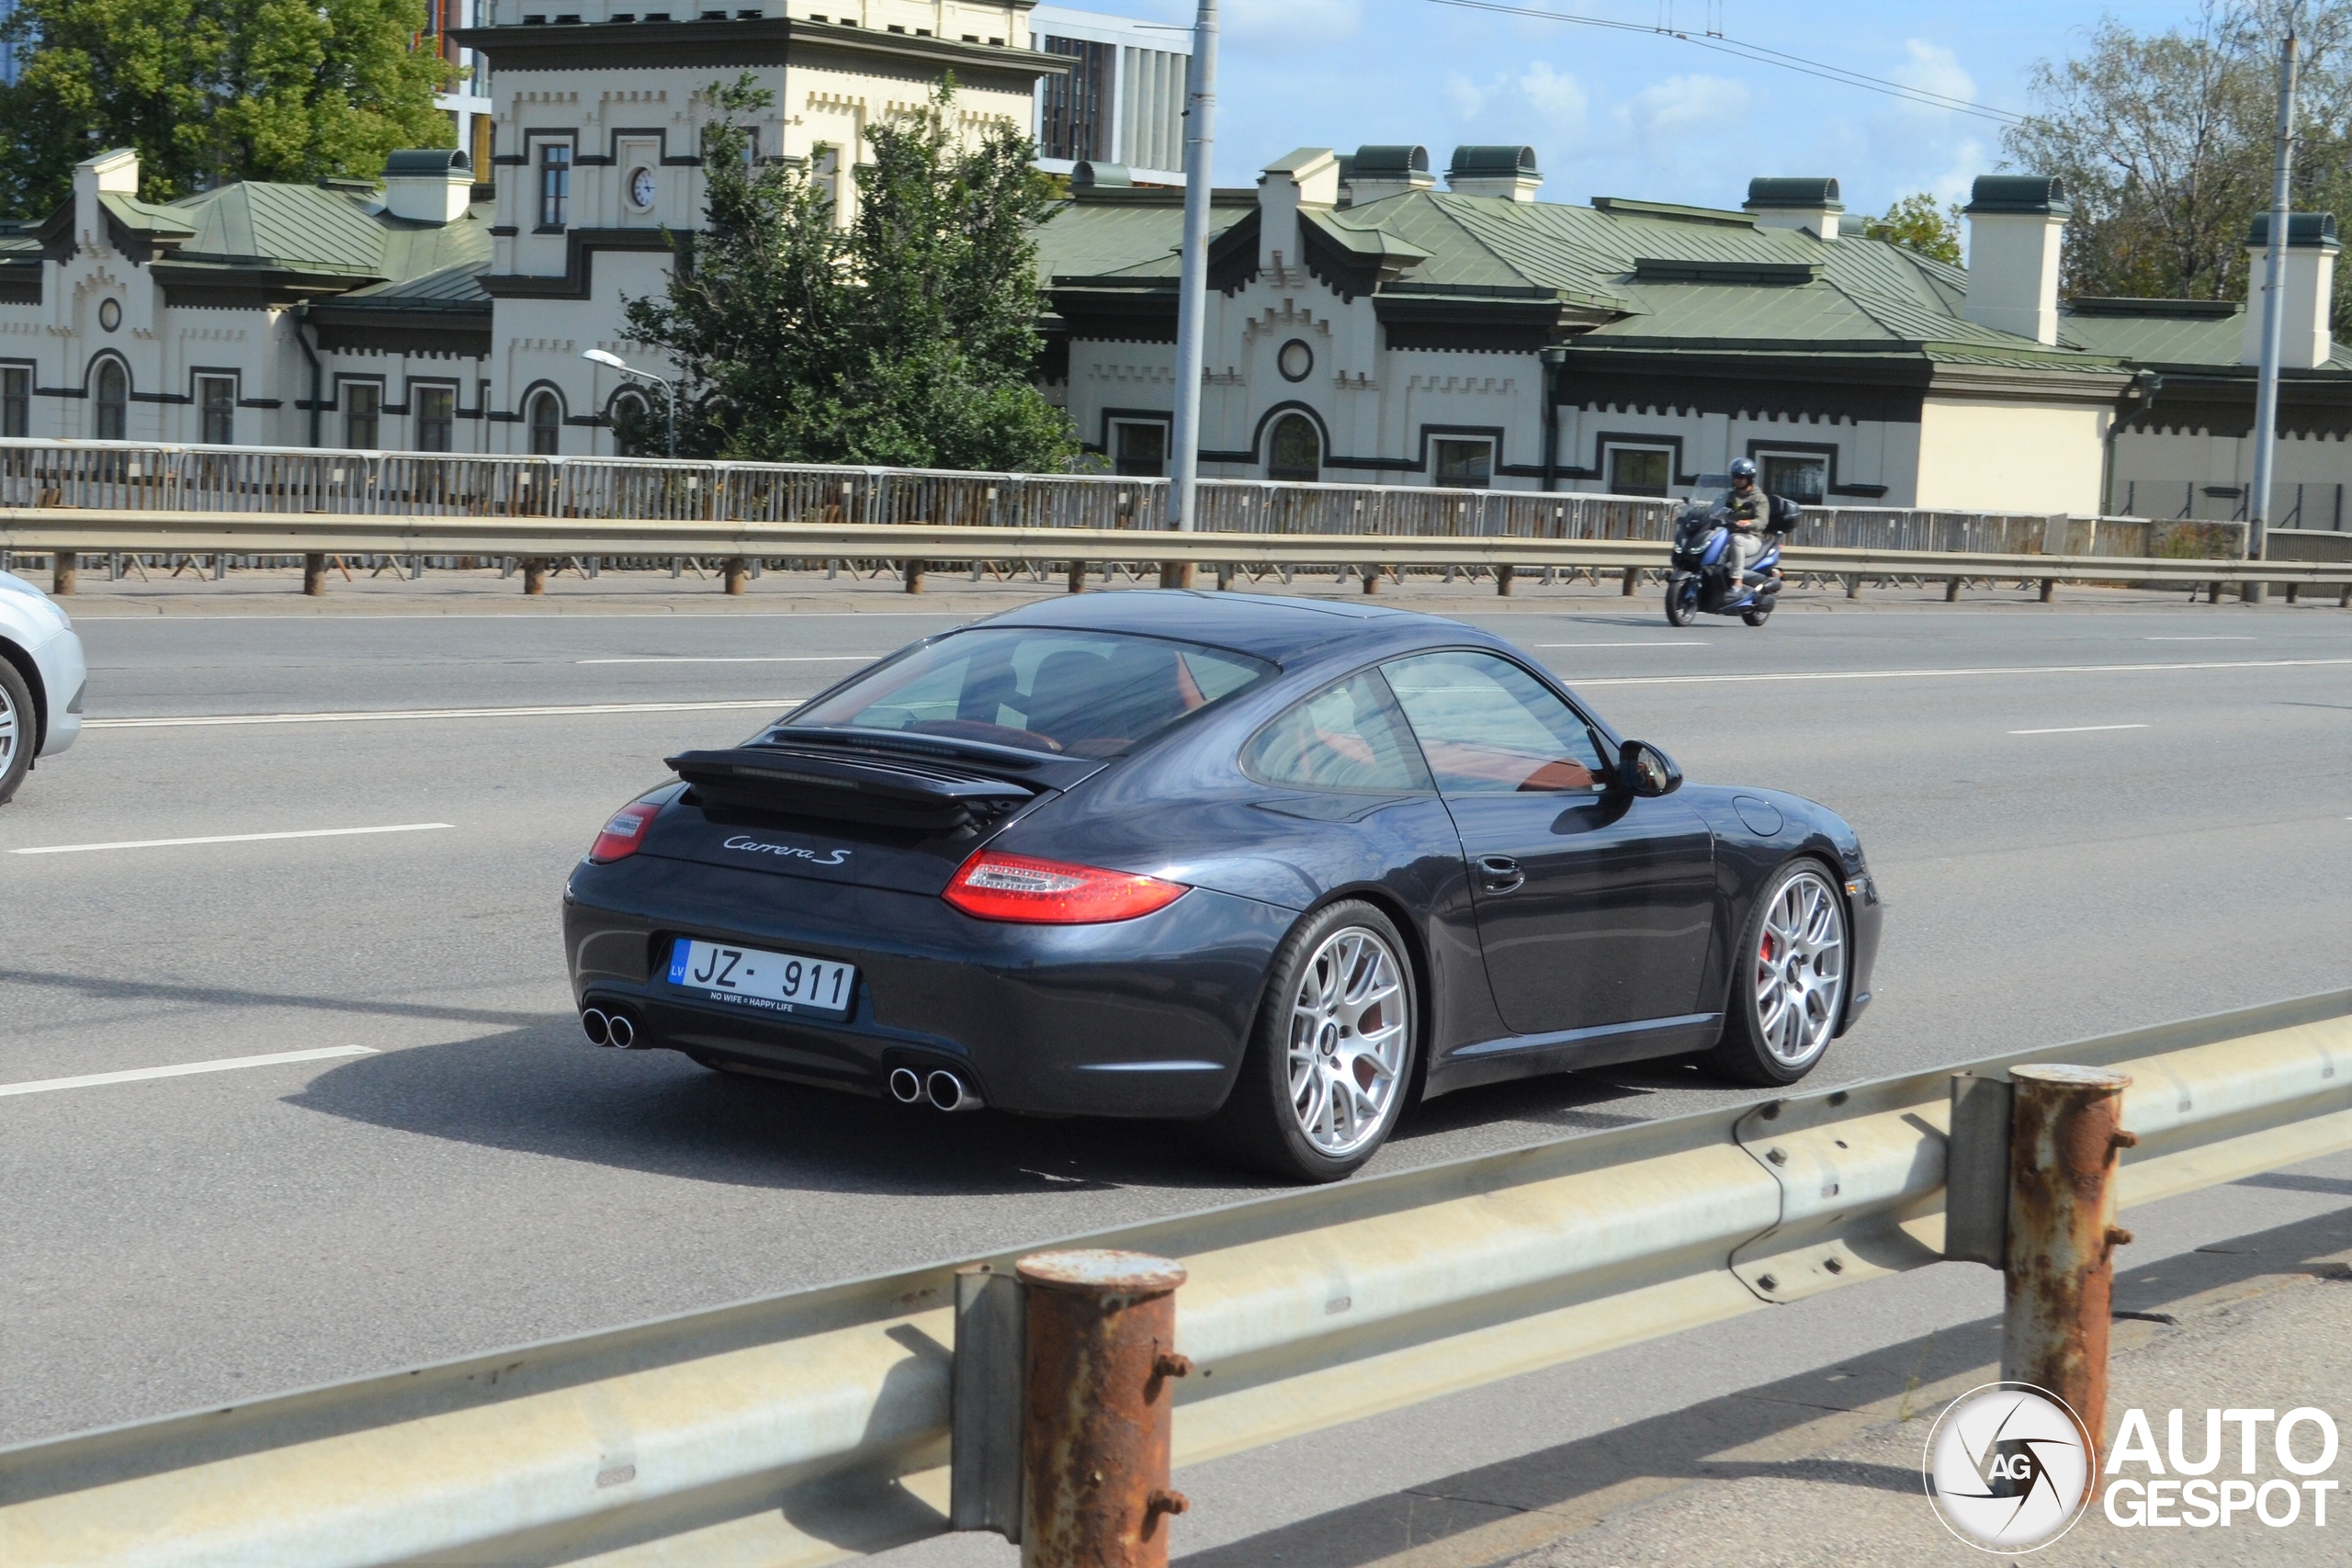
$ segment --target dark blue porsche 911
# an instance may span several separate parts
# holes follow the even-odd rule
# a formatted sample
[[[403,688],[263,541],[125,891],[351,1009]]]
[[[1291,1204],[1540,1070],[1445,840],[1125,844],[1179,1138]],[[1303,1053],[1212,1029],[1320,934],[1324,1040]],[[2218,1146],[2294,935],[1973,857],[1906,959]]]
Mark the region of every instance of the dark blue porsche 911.
[[[618,811],[568,883],[564,918],[570,971],[588,1036],[601,1044],[679,1050],[707,1066],[962,1109],[1209,1121],[1216,1139],[1241,1157],[1295,1179],[1336,1179],[1364,1163],[1416,1099],[1514,1077],[1701,1052],[1733,1080],[1783,1085],[1806,1074],[1865,1006],[1883,911],[1855,832],[1822,806],[1770,790],[1689,785],[1657,748],[1623,739],[1552,676],[1501,639],[1449,620],[1378,607],[1243,595],[1136,592],[1058,599],[920,642],[838,684],[741,746],[668,758],[676,777]]]

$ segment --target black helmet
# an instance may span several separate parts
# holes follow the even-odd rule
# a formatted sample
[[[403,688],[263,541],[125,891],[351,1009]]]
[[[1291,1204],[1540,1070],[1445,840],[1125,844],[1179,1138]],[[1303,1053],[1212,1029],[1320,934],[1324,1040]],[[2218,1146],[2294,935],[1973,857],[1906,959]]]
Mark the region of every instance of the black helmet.
[[[1749,457],[1743,457],[1734,459],[1729,466],[1728,472],[1731,479],[1735,481],[1744,479],[1752,483],[1756,481],[1758,475],[1757,464]]]

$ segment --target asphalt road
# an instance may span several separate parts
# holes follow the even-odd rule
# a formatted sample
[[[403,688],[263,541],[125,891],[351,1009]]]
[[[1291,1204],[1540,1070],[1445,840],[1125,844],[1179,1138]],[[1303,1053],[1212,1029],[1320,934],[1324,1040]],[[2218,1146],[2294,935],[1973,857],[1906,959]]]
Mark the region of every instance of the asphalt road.
[[[430,600],[426,587],[322,615],[156,614],[124,596],[83,604],[94,727],[0,815],[0,1086],[300,1051],[347,1055],[0,1097],[0,1443],[25,1439],[1203,1206],[1252,1190],[1160,1126],[913,1114],[857,1100],[714,1075],[672,1055],[596,1052],[571,1017],[555,919],[561,880],[609,809],[662,775],[662,755],[751,733],[769,705],[811,694],[869,656],[1010,600],[1001,593],[943,593],[915,611],[899,596],[754,598],[686,615],[622,594],[544,606]],[[1561,671],[1623,728],[1667,748],[1694,778],[1751,781],[1823,798],[1858,825],[1891,907],[1874,1009],[1823,1065],[1821,1080],[1853,1079],[2345,985],[2352,923],[2341,872],[2352,844],[2352,618],[2331,607],[2212,608],[2121,597],[2095,607],[1794,604],[1760,633],[1723,620],[1673,632],[1647,601],[1538,592],[1504,610],[1490,596],[1429,590],[1405,598],[1492,625]],[[1727,1096],[1691,1071],[1633,1069],[1500,1087],[1434,1101],[1380,1157],[1391,1168],[1690,1108]],[[360,828],[409,831],[19,854],[28,849]]]

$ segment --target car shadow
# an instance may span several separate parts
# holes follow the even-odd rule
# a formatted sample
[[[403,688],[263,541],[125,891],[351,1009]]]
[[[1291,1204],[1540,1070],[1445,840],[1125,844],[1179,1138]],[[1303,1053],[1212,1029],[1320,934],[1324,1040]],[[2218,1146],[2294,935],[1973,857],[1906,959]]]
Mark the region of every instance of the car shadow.
[[[731,1186],[907,1196],[1088,1192],[1137,1187],[1201,1193],[1203,1201],[1286,1190],[1286,1185],[1226,1162],[1182,1123],[1091,1118],[1035,1118],[993,1111],[953,1116],[851,1093],[711,1071],[672,1051],[603,1052],[582,1042],[567,1020],[354,1058],[322,1073],[285,1102],[353,1122],[487,1147]],[[1374,1170],[1423,1163],[1414,1145],[1429,1138],[1502,1122],[1577,1133],[1647,1119],[1640,1113],[1593,1108],[1648,1096],[1654,1082],[1625,1071],[1525,1080],[1461,1091],[1418,1108],[1403,1120]]]
[[[562,1022],[358,1057],[320,1075],[286,1103],[362,1123],[484,1146],[731,1186],[914,1196],[1102,1190],[1127,1187],[1257,1191],[1273,1185],[1214,1161],[1170,1123],[940,1113],[854,1094],[711,1071],[673,1052],[603,1052],[579,1040],[575,1023]]]

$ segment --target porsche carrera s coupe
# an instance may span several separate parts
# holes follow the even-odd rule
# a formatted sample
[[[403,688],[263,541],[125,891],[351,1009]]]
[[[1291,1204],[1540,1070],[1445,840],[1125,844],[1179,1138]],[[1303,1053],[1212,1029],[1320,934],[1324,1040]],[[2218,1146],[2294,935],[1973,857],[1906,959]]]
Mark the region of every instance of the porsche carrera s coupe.
[[[1200,1121],[1235,1156],[1293,1179],[1336,1180],[1363,1164],[1416,1100],[1501,1078],[1695,1055],[1739,1083],[1784,1085],[1808,1073],[1866,1007],[1883,908],[1856,833],[1815,802],[1762,788],[1688,784],[1660,748],[1622,737],[1568,688],[1503,639],[1448,620],[1382,607],[1227,593],[1136,591],[1053,600],[922,640],[840,682],[737,747],[669,757],[673,776],[616,813],[568,881],[563,916],[570,972],[587,1037],[604,1046],[674,1049],[712,1068],[865,1092],[937,1109]]]

